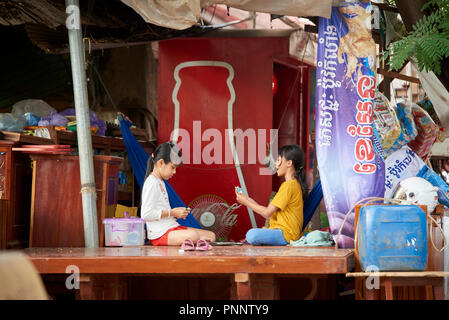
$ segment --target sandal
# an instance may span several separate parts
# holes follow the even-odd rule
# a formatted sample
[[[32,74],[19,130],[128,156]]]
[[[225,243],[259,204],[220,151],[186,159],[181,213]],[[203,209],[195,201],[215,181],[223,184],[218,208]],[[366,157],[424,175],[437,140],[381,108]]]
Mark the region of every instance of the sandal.
[[[199,241],[198,239],[196,246],[196,250],[201,251],[207,251],[211,249],[211,245],[205,240],[201,239]]]
[[[186,239],[181,246],[181,250],[187,251],[191,251],[195,250],[195,247],[193,241],[190,239]]]

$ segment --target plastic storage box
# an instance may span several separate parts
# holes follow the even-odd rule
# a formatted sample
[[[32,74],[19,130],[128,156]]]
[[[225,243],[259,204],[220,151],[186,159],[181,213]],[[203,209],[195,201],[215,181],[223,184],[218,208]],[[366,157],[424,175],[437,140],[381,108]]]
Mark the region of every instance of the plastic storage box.
[[[129,218],[129,214],[125,213],[126,218],[112,218],[104,219],[103,223],[105,226],[105,246],[129,246],[144,245],[144,241],[145,237],[144,230],[145,220],[138,218]]]
[[[360,264],[363,271],[400,271],[425,270],[427,263],[427,231],[426,214],[422,209],[414,205],[374,205],[370,206],[361,207],[359,212],[357,236],[357,245]]]

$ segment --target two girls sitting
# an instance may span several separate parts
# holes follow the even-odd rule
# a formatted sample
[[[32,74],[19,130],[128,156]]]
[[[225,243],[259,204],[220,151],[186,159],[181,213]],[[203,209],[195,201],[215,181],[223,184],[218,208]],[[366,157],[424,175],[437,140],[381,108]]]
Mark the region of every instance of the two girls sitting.
[[[186,218],[190,210],[183,207],[171,208],[163,179],[168,180],[176,173],[176,167],[182,163],[181,153],[175,144],[167,142],[158,146],[148,161],[146,177],[142,191],[142,198],[141,217],[146,220],[147,228],[147,236],[153,246],[178,246],[187,242],[196,242],[198,248],[208,246],[208,242],[214,242],[216,238],[215,234],[211,231],[181,226],[176,220]],[[253,245],[287,245],[291,240],[295,241],[299,239],[303,221],[303,201],[307,195],[305,179],[304,160],[304,153],[298,145],[288,145],[280,148],[278,158],[276,163],[277,175],[286,178],[276,195],[267,207],[261,205],[249,197],[236,191],[236,200],[254,211],[269,220],[269,228],[251,228],[246,235],[247,242]]]

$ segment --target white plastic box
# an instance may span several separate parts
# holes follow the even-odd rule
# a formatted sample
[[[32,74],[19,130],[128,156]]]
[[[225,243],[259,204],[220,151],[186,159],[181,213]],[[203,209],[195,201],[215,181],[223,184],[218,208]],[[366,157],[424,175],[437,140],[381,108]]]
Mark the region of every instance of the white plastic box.
[[[138,218],[130,218],[125,212],[126,218],[112,218],[104,219],[103,223],[105,226],[105,246],[135,246],[144,245],[144,241],[145,237],[144,230],[145,220]]]

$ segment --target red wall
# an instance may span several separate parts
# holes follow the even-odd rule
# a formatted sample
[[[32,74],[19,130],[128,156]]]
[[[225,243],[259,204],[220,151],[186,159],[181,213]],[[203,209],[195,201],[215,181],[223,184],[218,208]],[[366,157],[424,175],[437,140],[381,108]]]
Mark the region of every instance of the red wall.
[[[174,127],[175,104],[172,97],[176,83],[173,72],[179,64],[190,61],[220,61],[231,65],[234,72],[232,83],[235,93],[235,101],[233,105],[233,128],[266,130],[269,137],[269,131],[273,126],[273,99],[271,86],[273,70],[273,59],[288,55],[288,37],[259,37],[257,38],[188,38],[163,41],[159,46],[159,87],[158,134],[159,144],[169,140]],[[188,130],[192,142],[193,136],[193,121],[201,121],[201,131],[211,128],[219,129],[222,135],[223,154],[222,159],[227,155],[223,147],[227,144],[225,130],[228,126],[228,102],[231,96],[226,80],[229,76],[229,70],[221,66],[184,67],[179,73],[181,84],[176,96],[179,102],[179,127]],[[178,168],[176,175],[169,182],[187,205],[194,199],[201,195],[212,194],[221,197],[230,205],[235,204],[234,186],[240,185],[234,164],[226,164],[193,164],[194,157],[201,158],[198,150],[209,145],[211,141],[204,141],[190,148],[190,164],[184,164]],[[263,167],[256,156],[257,164],[248,164],[248,155],[245,151],[245,161],[242,165],[242,170],[249,196],[261,204],[267,205],[272,189],[272,175],[259,175],[259,168]],[[228,239],[237,240],[243,239],[251,224],[248,212],[243,206],[233,212],[238,215],[237,222]],[[255,213],[258,227],[264,226],[265,220]],[[188,155],[188,150],[183,150],[183,156]],[[182,142],[180,138],[178,145]]]
[[[310,67],[302,64],[300,68],[293,66],[276,63],[274,66],[274,73],[277,79],[278,85],[278,89],[276,94],[273,98],[273,128],[279,128],[278,137],[279,148],[284,145],[296,144],[300,146],[305,153],[306,165],[304,169],[308,172],[309,166],[309,133],[310,103],[309,87],[310,79]],[[283,180],[274,176],[273,183],[273,190],[278,190]]]

